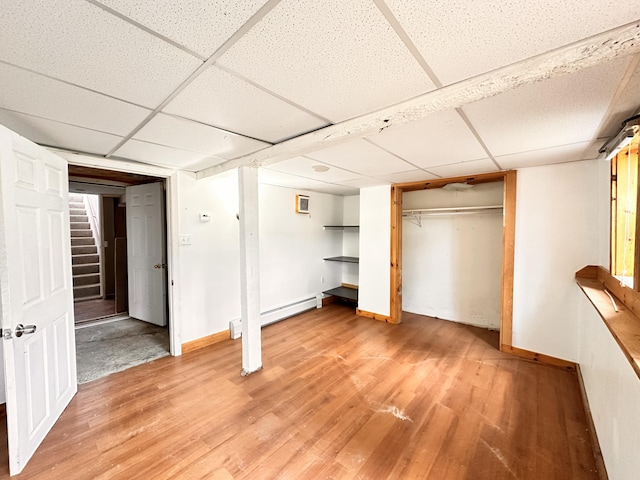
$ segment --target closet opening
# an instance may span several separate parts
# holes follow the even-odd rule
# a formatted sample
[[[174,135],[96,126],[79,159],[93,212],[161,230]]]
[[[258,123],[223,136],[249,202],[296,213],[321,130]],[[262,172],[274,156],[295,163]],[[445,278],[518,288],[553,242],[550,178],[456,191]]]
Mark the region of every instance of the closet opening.
[[[392,185],[391,244],[391,323],[401,323],[403,311],[424,315],[500,331],[500,350],[511,351],[514,242],[515,236],[515,205],[516,171],[494,173]]]

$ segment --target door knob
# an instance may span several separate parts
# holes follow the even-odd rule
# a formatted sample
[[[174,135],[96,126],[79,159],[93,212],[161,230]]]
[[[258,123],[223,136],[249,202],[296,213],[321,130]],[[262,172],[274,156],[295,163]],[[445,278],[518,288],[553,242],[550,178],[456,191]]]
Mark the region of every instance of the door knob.
[[[15,334],[16,337],[20,337],[24,334],[32,334],[36,332],[37,326],[35,325],[30,325],[24,326],[21,324],[16,325]]]
[[[157,269],[166,268],[166,264],[161,264],[159,263],[154,265],[154,269]]]

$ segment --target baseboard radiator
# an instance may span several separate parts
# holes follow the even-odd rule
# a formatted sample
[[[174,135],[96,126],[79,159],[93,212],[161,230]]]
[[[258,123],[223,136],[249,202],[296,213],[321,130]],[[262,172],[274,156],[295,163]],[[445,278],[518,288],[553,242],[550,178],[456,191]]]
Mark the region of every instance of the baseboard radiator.
[[[317,297],[311,297],[299,301],[272,309],[265,312],[261,313],[261,326],[263,327],[290,317],[309,310],[317,308],[318,304]],[[236,339],[241,337],[241,319],[235,319],[229,322],[230,338]]]

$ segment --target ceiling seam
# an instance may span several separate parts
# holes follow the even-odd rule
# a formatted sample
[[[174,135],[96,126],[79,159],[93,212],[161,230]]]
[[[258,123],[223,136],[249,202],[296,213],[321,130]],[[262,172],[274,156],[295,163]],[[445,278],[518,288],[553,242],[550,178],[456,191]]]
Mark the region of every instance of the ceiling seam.
[[[206,61],[207,58],[164,35],[148,27],[113,9],[103,4],[96,0],[84,0],[87,2],[124,21],[142,30],[179,49],[188,54],[193,56],[202,61]]]
[[[213,64],[256,24],[261,20],[274,8],[279,4],[281,0],[270,0],[265,4],[259,10],[232,35],[201,65],[190,75],[162,102],[136,127],[114,148],[106,155],[106,159],[110,157],[154,118],[167,105],[188,86],[204,71]],[[238,136],[244,136],[235,132]]]
[[[483,140],[470,120],[467,116],[462,107],[457,107],[455,110],[465,123],[469,129],[481,146],[491,160],[499,170],[503,170],[503,169],[498,162]]]
[[[125,103],[129,105],[144,109],[150,112],[152,108],[118,97],[102,92],[59,78],[25,67],[5,61],[0,59],[0,63],[40,76],[59,82],[63,84],[84,90],[107,98]]]
[[[422,169],[422,168],[407,160],[395,153],[379,145],[372,140],[368,137],[363,137],[363,140],[377,148],[378,148],[395,157],[413,167],[416,169]]]
[[[182,116],[182,115],[165,112],[162,112],[164,115],[178,119],[187,121],[208,127],[210,127],[228,134],[239,136],[257,141],[264,143],[268,145],[272,145],[275,143],[258,138],[238,133],[221,127],[204,122],[199,120],[186,117]]]
[[[277,93],[230,69],[219,64],[215,64],[215,67],[243,81],[276,98],[325,122],[330,125],[334,123],[333,121],[285,97],[280,95]]]
[[[437,89],[444,86],[440,81],[425,59],[421,54],[411,39],[384,0],[373,0],[373,2],[382,14],[415,59],[420,65]]]
[[[613,115],[614,109],[621,96],[631,80],[640,63],[640,54],[636,54],[631,57],[631,60],[615,92],[601,121],[596,130],[596,136],[583,151],[579,158],[582,160],[586,160],[585,156],[595,143],[602,141],[600,136],[605,125],[610,122]],[[608,139],[608,136],[605,141]]]
[[[437,76],[424,57],[409,36],[384,0],[372,0],[409,51],[425,72],[437,89],[444,87],[444,85]],[[486,153],[498,169],[503,170],[485,143],[482,139],[470,120],[461,108],[455,108],[456,111],[465,123]]]
[[[112,136],[121,138],[124,136],[121,134],[113,133],[84,126],[66,122],[58,120],[50,119],[50,118],[23,112],[11,109],[0,107],[0,111],[4,111],[39,119],[44,120],[63,125],[70,126],[81,129]]]

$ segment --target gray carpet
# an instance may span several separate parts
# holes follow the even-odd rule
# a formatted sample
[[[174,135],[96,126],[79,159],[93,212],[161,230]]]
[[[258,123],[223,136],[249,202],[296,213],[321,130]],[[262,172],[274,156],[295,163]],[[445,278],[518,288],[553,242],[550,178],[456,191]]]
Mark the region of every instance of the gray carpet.
[[[79,383],[84,383],[169,355],[169,340],[168,329],[130,318],[76,328],[77,374]]]

